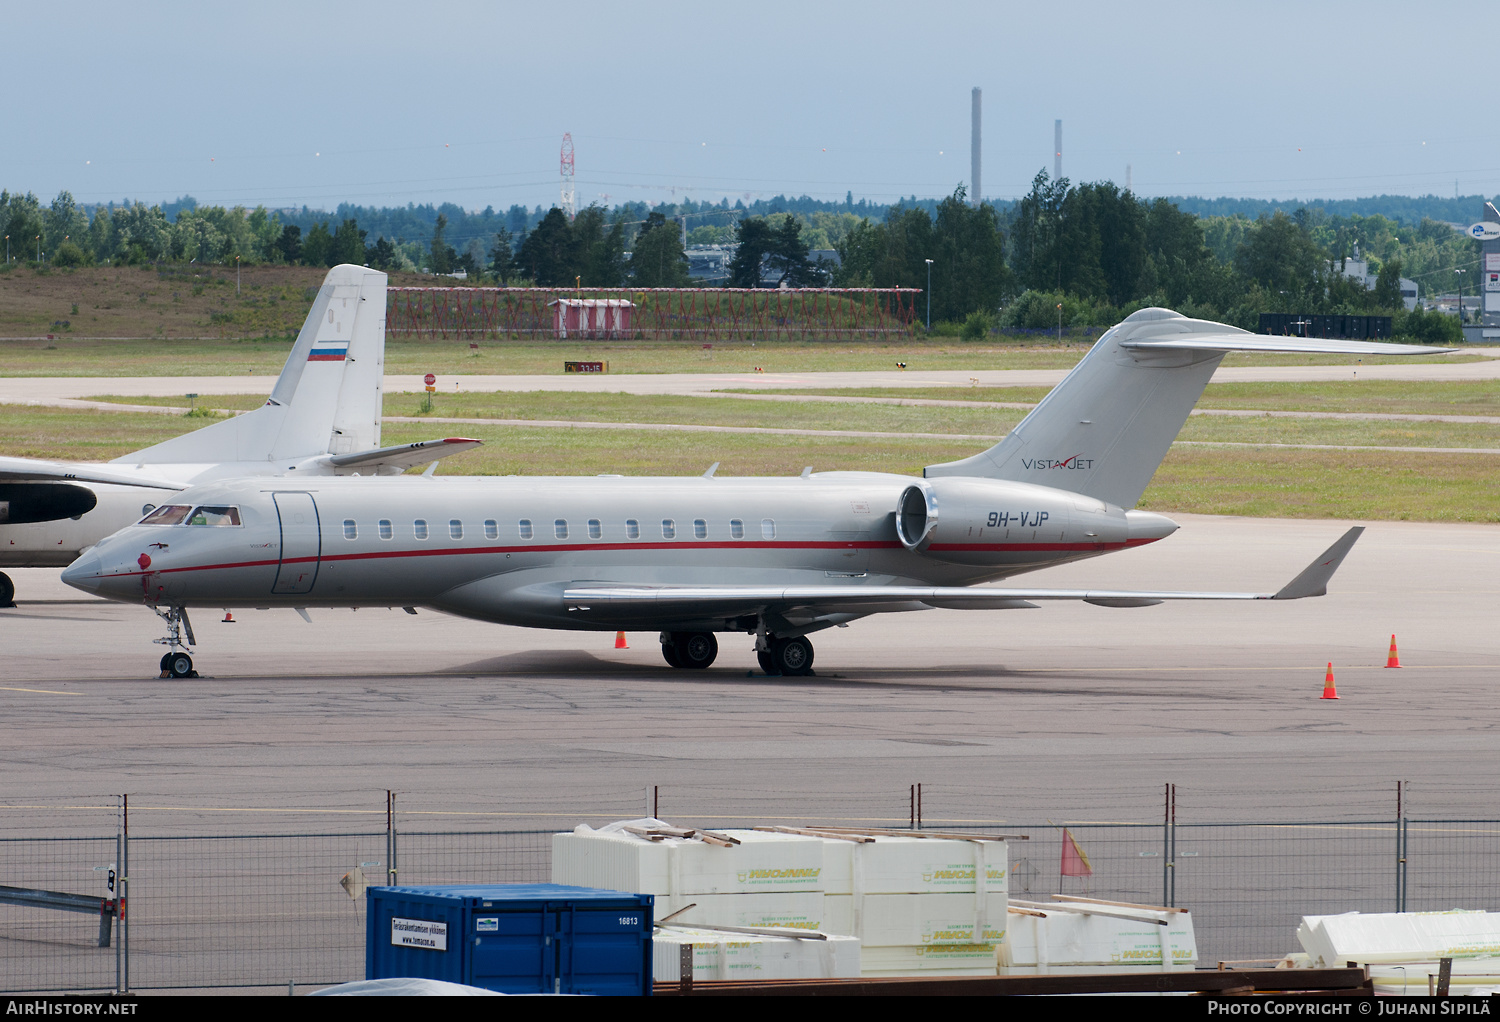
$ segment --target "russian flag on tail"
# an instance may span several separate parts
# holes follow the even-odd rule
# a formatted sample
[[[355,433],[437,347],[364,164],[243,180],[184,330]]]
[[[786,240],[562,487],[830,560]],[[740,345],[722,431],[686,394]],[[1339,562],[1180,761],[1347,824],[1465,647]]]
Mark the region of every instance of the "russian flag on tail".
[[[345,361],[349,341],[333,339],[315,341],[308,357],[308,361]]]

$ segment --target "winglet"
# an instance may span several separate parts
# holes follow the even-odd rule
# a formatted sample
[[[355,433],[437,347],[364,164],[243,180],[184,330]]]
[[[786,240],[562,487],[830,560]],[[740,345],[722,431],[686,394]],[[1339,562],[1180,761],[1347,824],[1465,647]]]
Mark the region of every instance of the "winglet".
[[[1286,600],[1325,595],[1327,584],[1365,528],[1356,526],[1348,530],[1344,535],[1270,599]]]

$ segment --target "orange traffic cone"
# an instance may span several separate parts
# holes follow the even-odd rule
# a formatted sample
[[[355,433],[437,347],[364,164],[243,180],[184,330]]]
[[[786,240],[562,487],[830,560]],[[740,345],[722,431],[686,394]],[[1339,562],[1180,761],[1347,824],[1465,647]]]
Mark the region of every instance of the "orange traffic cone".
[[[617,649],[628,649],[625,633],[618,630],[614,648]]]
[[[1401,668],[1398,655],[1396,639],[1392,633],[1386,668]]]
[[[1321,699],[1339,699],[1336,689],[1331,662],[1328,664],[1325,679],[1325,687]]]
[[[226,615],[222,622],[223,623],[236,623],[232,617],[232,613],[226,609]]]

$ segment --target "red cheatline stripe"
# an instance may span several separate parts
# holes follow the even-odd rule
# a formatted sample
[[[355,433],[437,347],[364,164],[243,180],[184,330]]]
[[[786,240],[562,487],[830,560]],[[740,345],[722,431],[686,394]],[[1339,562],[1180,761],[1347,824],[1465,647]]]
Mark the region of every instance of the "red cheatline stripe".
[[[356,553],[172,567],[141,571],[123,572],[109,577],[124,578],[148,575],[290,564],[416,557],[525,553],[578,553],[589,551],[727,549],[761,550],[774,549],[899,549],[901,544],[889,541],[833,542],[754,541],[719,542],[685,540],[670,542],[603,543],[595,542],[495,547],[467,547],[440,549],[373,551]],[[1089,550],[1138,545],[1155,540],[1129,540],[1124,544],[1005,544],[931,545],[933,550],[995,551],[1036,551]]]

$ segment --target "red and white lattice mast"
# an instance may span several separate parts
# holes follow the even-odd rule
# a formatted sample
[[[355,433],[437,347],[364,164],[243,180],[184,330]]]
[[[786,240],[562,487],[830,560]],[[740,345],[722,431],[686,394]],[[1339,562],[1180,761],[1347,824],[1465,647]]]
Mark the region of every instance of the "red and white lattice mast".
[[[561,208],[571,221],[576,215],[576,193],[574,183],[574,148],[571,133],[565,133],[562,140],[560,160],[561,188]]]

